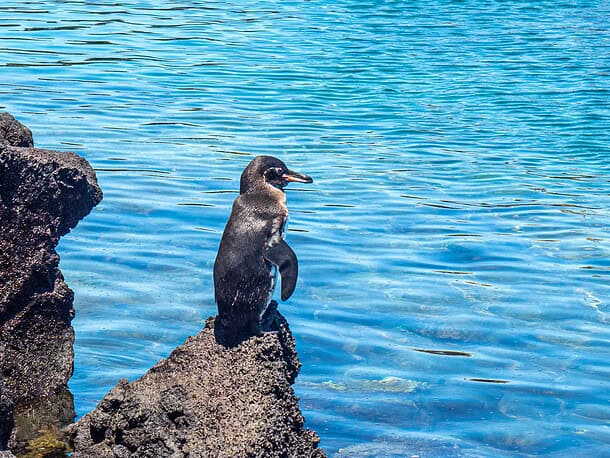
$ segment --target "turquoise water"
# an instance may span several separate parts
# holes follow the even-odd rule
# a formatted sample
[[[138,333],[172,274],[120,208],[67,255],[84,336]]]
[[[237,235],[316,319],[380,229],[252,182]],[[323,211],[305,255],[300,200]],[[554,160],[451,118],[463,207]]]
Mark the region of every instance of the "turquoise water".
[[[221,234],[237,191],[240,171],[255,154],[272,154],[316,180],[312,185],[292,186],[288,193],[291,216],[288,239],[300,258],[300,279],[293,298],[280,306],[295,334],[303,368],[295,386],[309,427],[319,431],[322,447],[335,457],[454,456],[607,456],[610,440],[610,337],[608,299],[610,295],[610,3],[606,1],[411,2],[401,1],[199,1],[123,0],[5,1],[0,5],[0,107],[32,128],[37,146],[78,152],[94,165],[106,199],[60,243],[61,269],[76,294],[76,363],[71,386],[80,416],[90,410],[119,378],[135,379],[201,327],[206,317],[215,313],[211,270]]]

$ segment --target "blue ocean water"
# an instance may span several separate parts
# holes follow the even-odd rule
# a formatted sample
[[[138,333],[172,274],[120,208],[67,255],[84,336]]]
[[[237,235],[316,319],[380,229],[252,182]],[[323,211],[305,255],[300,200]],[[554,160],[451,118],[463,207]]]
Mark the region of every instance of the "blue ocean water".
[[[287,191],[291,217],[288,240],[300,259],[300,279],[294,296],[280,307],[292,326],[303,367],[295,387],[309,426],[319,432],[322,447],[334,457],[607,456],[610,442],[610,164],[610,1],[597,1],[306,1],[98,0],[42,1],[4,0],[0,6],[0,109],[10,112],[32,129],[37,146],[78,152],[94,165],[106,199],[60,243],[61,269],[75,294],[76,363],[71,386],[79,416],[90,410],[119,378],[135,379],[201,327],[206,317],[214,314],[212,268],[221,233],[237,193],[239,174],[255,154],[272,154],[315,179],[314,185],[294,185]]]

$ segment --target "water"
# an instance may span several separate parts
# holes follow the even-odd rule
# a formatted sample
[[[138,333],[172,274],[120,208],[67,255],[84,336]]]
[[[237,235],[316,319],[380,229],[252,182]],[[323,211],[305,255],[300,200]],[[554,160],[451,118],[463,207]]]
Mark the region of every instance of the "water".
[[[275,1],[4,1],[0,7],[0,106],[33,129],[37,146],[78,152],[94,165],[106,199],[60,243],[61,269],[76,294],[76,364],[71,386],[79,415],[91,409],[120,377],[135,379],[187,337],[198,332],[207,316],[214,314],[212,267],[220,236],[237,190],[240,171],[255,154],[271,154],[316,179],[314,185],[291,185],[288,195],[291,218],[288,240],[300,258],[300,279],[294,296],[280,307],[292,325],[303,367],[295,387],[309,427],[318,431],[331,457],[445,456],[604,456],[610,442],[609,287],[610,261],[610,108],[610,3],[606,1],[529,2]]]

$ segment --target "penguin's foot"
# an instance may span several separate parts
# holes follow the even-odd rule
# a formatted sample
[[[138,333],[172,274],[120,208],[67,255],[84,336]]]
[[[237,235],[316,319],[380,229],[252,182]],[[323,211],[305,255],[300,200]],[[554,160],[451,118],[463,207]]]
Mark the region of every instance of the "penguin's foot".
[[[242,341],[246,340],[249,336],[253,335],[248,326],[244,327],[239,325],[242,321],[230,316],[224,316],[218,315],[216,318],[214,332],[217,343],[227,348],[238,346]]]
[[[249,336],[258,336],[262,335],[261,325],[260,322],[254,321],[252,321],[249,326],[249,333],[248,331]]]

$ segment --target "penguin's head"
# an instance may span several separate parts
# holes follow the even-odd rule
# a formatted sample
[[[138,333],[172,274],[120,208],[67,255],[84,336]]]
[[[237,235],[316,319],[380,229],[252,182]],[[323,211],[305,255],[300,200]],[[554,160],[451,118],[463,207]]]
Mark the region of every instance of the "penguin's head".
[[[240,195],[251,190],[267,186],[271,186],[282,190],[289,182],[312,183],[313,179],[307,175],[302,174],[288,169],[286,165],[280,160],[271,156],[258,156],[253,159],[242,173],[240,181]]]

